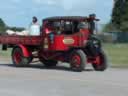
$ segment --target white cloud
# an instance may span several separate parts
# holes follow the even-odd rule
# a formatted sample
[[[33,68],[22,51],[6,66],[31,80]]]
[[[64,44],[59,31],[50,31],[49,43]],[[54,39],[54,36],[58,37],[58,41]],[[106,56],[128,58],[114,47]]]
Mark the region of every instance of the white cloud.
[[[69,0],[71,1],[67,0],[63,0],[62,5],[63,3],[63,7],[66,9],[67,7],[69,10],[74,9],[78,9],[82,7],[86,8],[90,7],[94,5],[96,0]]]
[[[94,6],[92,5],[96,4],[96,1],[98,0],[46,0],[48,1],[44,0],[46,1],[42,0],[33,0],[36,4],[40,4],[41,6],[41,4],[49,6],[54,5],[56,5],[66,10],[69,10],[78,8],[82,6],[86,8],[89,7]]]
[[[107,18],[107,20],[111,18],[110,17],[112,9],[113,4],[113,0],[33,0],[35,4],[40,5],[41,5],[40,9],[43,9],[44,5],[47,11],[48,9],[49,13],[53,11],[56,11],[56,13],[51,16],[56,15],[79,15],[88,16],[88,14],[94,13],[98,15],[99,18],[103,18],[104,19],[101,21],[106,21]],[[61,9],[61,13],[60,11]]]

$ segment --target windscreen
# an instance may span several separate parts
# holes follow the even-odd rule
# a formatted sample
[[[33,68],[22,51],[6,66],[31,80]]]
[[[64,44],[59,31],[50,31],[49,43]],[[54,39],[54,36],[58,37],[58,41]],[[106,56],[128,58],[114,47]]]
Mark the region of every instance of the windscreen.
[[[89,27],[89,26],[88,22],[82,21],[57,21],[59,22],[54,22],[53,24],[54,28],[56,31],[56,33],[69,35],[72,34],[76,33],[80,31],[80,29],[88,29]]]

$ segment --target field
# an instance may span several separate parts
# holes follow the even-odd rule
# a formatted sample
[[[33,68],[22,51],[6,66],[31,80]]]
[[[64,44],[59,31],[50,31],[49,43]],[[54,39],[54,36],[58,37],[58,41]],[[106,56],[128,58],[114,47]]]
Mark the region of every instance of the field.
[[[0,57],[3,58],[10,58],[11,57],[11,53],[12,49],[8,49],[7,51],[2,51],[2,48],[0,47],[1,48],[0,51]]]
[[[104,44],[103,47],[104,45],[104,49],[107,54],[108,59],[109,63],[110,64],[112,65],[110,66],[117,67],[125,67],[123,68],[128,67],[128,44]]]
[[[126,68],[124,67],[128,68],[128,44],[103,44],[103,46],[108,58],[108,63],[113,67],[121,67]],[[0,57],[5,59],[5,58],[9,59],[7,58],[11,59],[11,49],[7,50],[9,51],[0,51]]]

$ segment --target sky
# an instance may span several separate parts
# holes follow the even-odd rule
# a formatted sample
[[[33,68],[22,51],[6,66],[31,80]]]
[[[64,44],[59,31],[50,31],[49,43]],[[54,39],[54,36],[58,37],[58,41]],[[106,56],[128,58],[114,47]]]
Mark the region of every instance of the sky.
[[[41,22],[43,18],[54,16],[87,16],[92,13],[95,13],[100,20],[101,20],[100,22],[104,24],[105,23],[109,22],[109,20],[110,20],[113,7],[113,0],[0,0],[1,1],[0,6],[0,18],[2,18],[8,26],[11,26],[24,27],[29,25],[33,16],[39,17],[38,18],[40,22]]]

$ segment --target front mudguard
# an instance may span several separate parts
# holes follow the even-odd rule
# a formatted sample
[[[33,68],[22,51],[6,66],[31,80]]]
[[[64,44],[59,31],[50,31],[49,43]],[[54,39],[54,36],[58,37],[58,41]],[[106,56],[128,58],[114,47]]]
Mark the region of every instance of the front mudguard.
[[[93,57],[97,56],[102,49],[102,47],[101,40],[100,40],[96,37],[95,36],[91,36],[88,41],[86,47],[85,45],[84,52],[88,55],[86,56]]]

